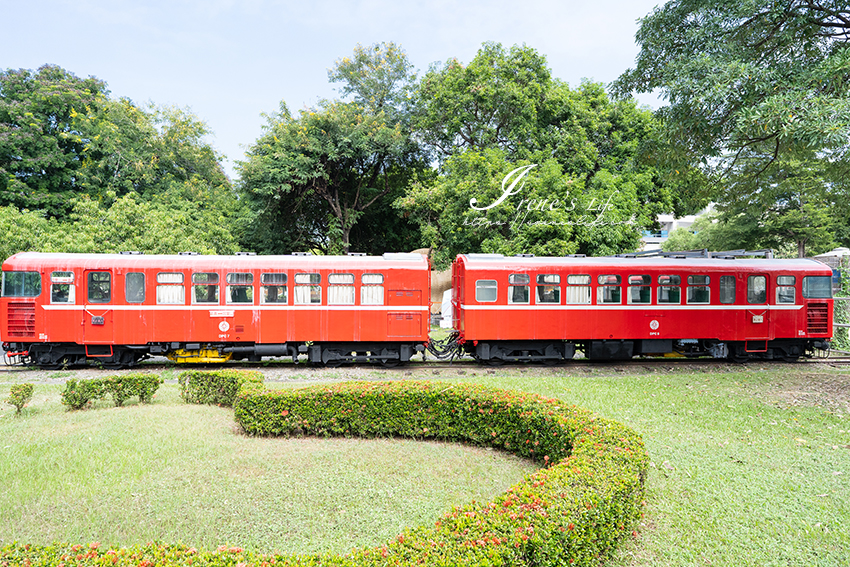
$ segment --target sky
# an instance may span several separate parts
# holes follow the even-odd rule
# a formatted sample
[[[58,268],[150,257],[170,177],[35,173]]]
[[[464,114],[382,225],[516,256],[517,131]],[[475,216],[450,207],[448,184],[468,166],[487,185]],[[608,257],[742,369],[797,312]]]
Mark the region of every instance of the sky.
[[[138,105],[149,103],[186,108],[207,124],[212,133],[207,141],[226,156],[225,169],[232,178],[237,176],[234,164],[260,135],[266,121],[262,114],[276,112],[283,100],[292,112],[315,106],[323,99],[339,98],[339,84],[328,83],[328,71],[337,59],[350,55],[356,46],[391,41],[401,45],[421,77],[433,63],[455,58],[467,64],[485,41],[495,41],[507,47],[526,44],[545,56],[553,76],[577,87],[584,78],[608,84],[633,65],[639,49],[634,41],[639,19],[650,13],[661,0],[546,0],[490,1],[318,0],[313,2],[281,0],[1,0],[0,69],[36,69],[45,64],[56,64],[80,77],[94,76],[106,82],[113,98],[126,97]],[[654,109],[662,103],[649,94],[638,99]]]

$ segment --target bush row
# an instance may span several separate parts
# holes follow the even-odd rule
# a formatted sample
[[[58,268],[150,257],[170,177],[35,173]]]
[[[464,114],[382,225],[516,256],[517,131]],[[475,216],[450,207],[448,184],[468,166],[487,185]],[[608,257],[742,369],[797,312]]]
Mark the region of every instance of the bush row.
[[[203,370],[183,371],[178,378],[182,398],[188,403],[219,405],[229,407],[233,406],[234,401],[241,388],[256,390],[262,390],[263,386],[264,376],[261,372],[248,370],[234,369],[212,370]]]
[[[22,409],[32,398],[34,390],[34,384],[29,383],[12,385],[10,391],[10,395],[6,402],[16,408],[16,414],[20,414]]]
[[[499,448],[533,460],[544,466],[489,503],[473,503],[445,514],[434,526],[409,529],[382,548],[356,551],[345,557],[322,558],[322,565],[438,564],[443,565],[598,565],[640,517],[644,496],[644,481],[649,461],[640,436],[625,426],[554,399],[472,385],[404,381],[387,383],[347,383],[280,392],[246,393],[240,396],[234,407],[237,420],[249,435],[393,436],[454,441]],[[308,565],[310,560],[287,559],[285,564]]]
[[[143,373],[130,373],[126,374],[92,379],[71,379],[67,380],[61,392],[62,403],[72,409],[82,409],[93,401],[101,399],[107,395],[111,396],[116,406],[122,406],[125,401],[134,396],[138,396],[140,403],[150,403],[154,394],[163,381],[158,375]]]

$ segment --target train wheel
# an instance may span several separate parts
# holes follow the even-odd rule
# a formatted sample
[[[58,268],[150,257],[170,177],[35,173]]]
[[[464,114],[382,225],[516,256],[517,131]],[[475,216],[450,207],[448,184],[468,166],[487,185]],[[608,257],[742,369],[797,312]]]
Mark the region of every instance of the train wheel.
[[[379,359],[379,363],[382,367],[387,368],[395,368],[401,365],[400,354],[398,351],[387,349],[382,349],[380,353],[381,358]],[[394,355],[396,358],[388,358]]]

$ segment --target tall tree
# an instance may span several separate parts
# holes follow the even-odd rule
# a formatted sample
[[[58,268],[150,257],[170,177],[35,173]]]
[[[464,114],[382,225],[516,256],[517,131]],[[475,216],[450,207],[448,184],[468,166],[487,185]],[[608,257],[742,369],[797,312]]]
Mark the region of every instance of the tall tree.
[[[412,172],[426,167],[426,161],[408,129],[408,93],[415,75],[404,51],[395,43],[381,43],[366,47],[357,45],[352,56],[339,59],[328,74],[330,81],[340,83],[342,96],[352,98],[351,102],[326,101],[294,118],[282,102],[279,112],[267,117],[266,133],[249,149],[247,160],[240,164],[241,188],[256,215],[246,234],[254,246],[270,253],[309,248],[331,253],[347,252],[351,249],[373,253],[413,247],[418,239],[417,227],[392,209],[390,204],[402,193]]]
[[[551,82],[551,75],[544,56],[528,46],[514,46],[506,51],[501,44],[490,42],[484,44],[467,67],[454,58],[441,65],[434,65],[422,79],[415,96],[413,124],[425,141],[445,157],[466,149],[481,150],[488,148],[500,148],[520,158],[536,144],[535,136],[539,130],[540,113]]]
[[[339,59],[328,73],[329,80],[334,83],[342,83],[340,90],[343,97],[353,95],[353,101],[370,113],[384,112],[391,121],[403,121],[416,77],[405,51],[398,44],[390,43],[378,43],[365,47],[359,44],[355,47],[352,56]]]
[[[71,198],[78,192],[77,174],[82,166],[88,139],[75,125],[75,115],[104,101],[108,92],[105,83],[95,78],[81,79],[57,66],[45,65],[36,72],[24,69],[0,71],[0,205],[13,205],[20,208],[44,210],[49,216],[64,216],[70,209]]]
[[[634,100],[610,100],[603,85],[585,81],[575,89],[551,76],[544,57],[528,46],[505,49],[499,44],[485,43],[468,67],[452,59],[444,66],[436,66],[424,77],[416,96],[413,122],[422,138],[432,144],[441,161],[440,176],[417,181],[396,205],[420,223],[424,245],[440,248],[439,263],[459,251],[521,252],[559,255],[573,252],[595,254],[623,252],[637,248],[640,231],[653,225],[656,214],[668,211],[672,205],[671,192],[664,186],[650,158],[658,124],[650,111],[638,109]],[[527,172],[526,189],[513,193],[484,215],[470,206],[469,200],[479,193],[497,200],[505,175],[521,163],[537,166]],[[531,211],[532,222],[479,225],[470,228],[470,223],[503,222],[511,207],[528,206],[528,199],[537,203],[558,201],[562,204],[550,210]],[[606,201],[612,205],[600,221],[591,209]],[[568,193],[567,203],[575,201],[575,210],[564,210],[563,203]],[[636,211],[634,222],[628,214],[623,219],[621,211]]]
[[[850,170],[850,36],[850,8],[842,0],[720,0],[671,0],[643,19],[636,37],[641,49],[635,68],[624,73],[613,86],[616,93],[648,92],[658,88],[670,104],[658,111],[665,125],[670,173],[681,183],[696,172],[709,180],[702,195],[723,204],[750,201],[755,209],[759,201],[782,201],[788,185],[787,167],[792,164],[817,177],[807,184],[803,200],[812,206],[818,200],[836,216],[846,218],[848,198],[847,175]]]
[[[248,159],[239,165],[242,192],[249,198],[263,223],[281,227],[291,226],[292,215],[299,211],[290,207],[304,204],[302,211],[309,212],[305,222],[299,222],[295,231],[304,236],[291,244],[313,244],[328,252],[348,252],[352,229],[365,212],[393,190],[393,169],[406,166],[408,141],[400,127],[387,122],[384,113],[369,114],[357,103],[325,102],[317,109],[304,111],[296,118],[289,115],[284,106],[281,113],[270,117],[265,133],[247,152]],[[326,224],[321,224],[322,215],[317,219],[314,215],[320,205],[326,213]]]

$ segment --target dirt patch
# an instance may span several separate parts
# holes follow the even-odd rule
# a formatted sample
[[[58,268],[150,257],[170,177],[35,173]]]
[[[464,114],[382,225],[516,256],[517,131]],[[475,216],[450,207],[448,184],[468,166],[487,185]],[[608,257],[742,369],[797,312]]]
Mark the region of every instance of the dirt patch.
[[[786,375],[766,386],[764,391],[755,395],[767,403],[775,403],[791,406],[805,406],[820,407],[829,411],[846,414],[850,414],[850,372],[829,373],[825,372],[801,372]]]

